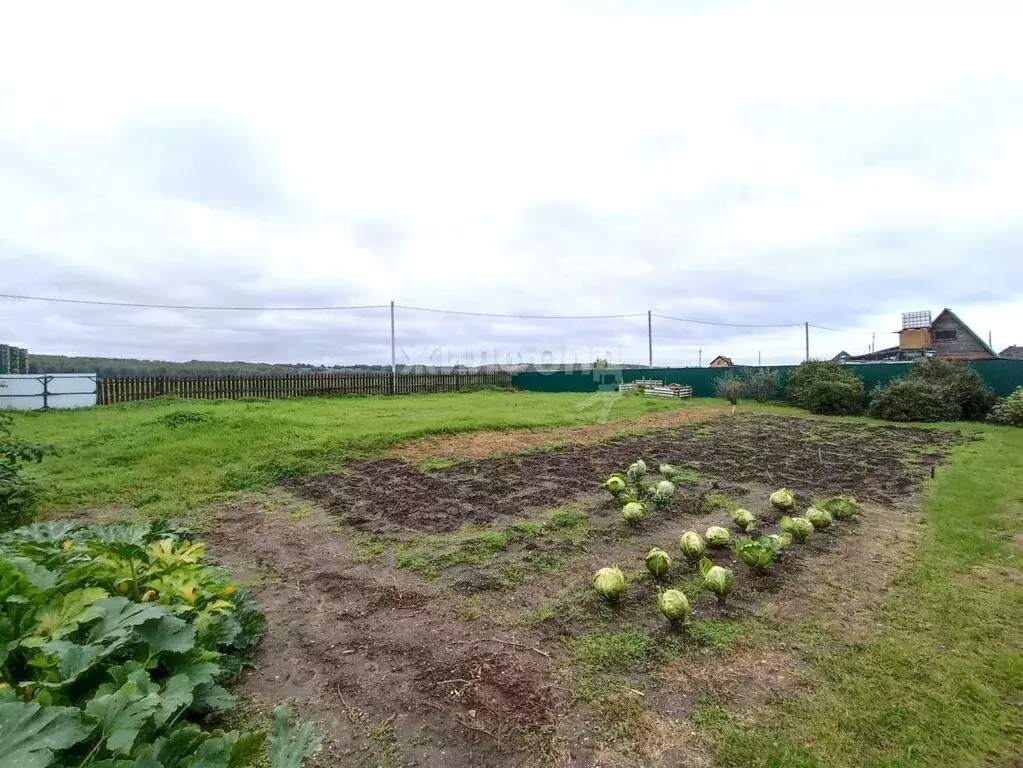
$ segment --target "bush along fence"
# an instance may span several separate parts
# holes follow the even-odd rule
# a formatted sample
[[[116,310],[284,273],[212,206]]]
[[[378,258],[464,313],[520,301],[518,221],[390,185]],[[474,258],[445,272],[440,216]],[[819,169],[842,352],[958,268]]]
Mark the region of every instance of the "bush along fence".
[[[112,404],[168,396],[202,399],[232,399],[252,397],[273,399],[300,396],[323,396],[405,394],[458,391],[491,387],[508,387],[512,385],[511,374],[499,371],[434,373],[404,372],[392,375],[388,372],[338,372],[287,375],[202,377],[148,376],[102,378],[98,383],[98,404]]]
[[[512,375],[512,385],[521,390],[552,392],[590,392],[616,389],[618,384],[644,379],[657,379],[666,383],[692,386],[693,397],[716,397],[715,382],[723,376],[743,376],[769,367],[734,366],[722,368],[645,368],[599,369],[579,371],[523,372]],[[1023,360],[999,359],[969,362],[969,364],[998,396],[1007,396],[1023,383]],[[864,392],[869,393],[877,386],[907,375],[912,363],[849,364],[842,366],[863,380]],[[785,399],[789,372],[799,366],[774,366],[769,369],[779,372],[779,387],[778,400]]]

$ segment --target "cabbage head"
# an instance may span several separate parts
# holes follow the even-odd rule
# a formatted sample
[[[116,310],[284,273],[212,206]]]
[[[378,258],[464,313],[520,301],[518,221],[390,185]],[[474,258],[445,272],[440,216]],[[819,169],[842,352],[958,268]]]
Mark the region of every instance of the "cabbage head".
[[[711,560],[704,558],[700,561],[700,570],[704,588],[716,594],[719,602],[723,602],[732,589],[734,582],[734,575],[733,571],[714,564]]]
[[[680,546],[683,553],[687,560],[694,562],[703,557],[706,551],[706,544],[703,538],[696,531],[687,531],[680,535]]]
[[[707,529],[705,537],[708,546],[714,548],[722,548],[728,546],[730,539],[730,535],[727,529],[719,526],[712,526]]]
[[[645,559],[646,566],[650,573],[656,577],[660,577],[664,575],[669,571],[671,564],[671,559],[669,555],[665,550],[654,547],[646,554]]]
[[[659,465],[659,473],[666,478],[670,479],[675,476],[678,472],[677,468],[670,464],[665,463]]]
[[[664,508],[670,505],[671,500],[675,492],[675,487],[669,480],[661,480],[655,487],[652,496],[655,505],[659,508]]]
[[[626,490],[627,485],[625,477],[619,473],[615,473],[608,477],[602,485],[601,488],[609,492],[611,495],[616,496]]]
[[[745,531],[757,522],[757,518],[748,510],[739,508],[732,511],[731,518],[734,524],[741,530]]]
[[[616,566],[600,568],[595,574],[593,580],[593,587],[598,593],[607,599],[611,600],[615,599],[625,591],[627,583],[623,572]]]
[[[796,541],[803,542],[814,530],[814,525],[805,517],[797,517],[783,516],[779,521],[779,525],[783,531],[789,534]]]
[[[776,561],[778,556],[776,550],[767,542],[763,540],[765,536],[757,540],[750,539],[743,541],[735,546],[736,555],[749,567],[756,570],[763,570]]]
[[[635,462],[628,467],[627,474],[629,481],[635,483],[646,474],[647,468],[645,462],[641,459]]]
[[[833,522],[833,517],[828,511],[815,507],[810,507],[805,514],[806,519],[810,522],[815,530],[819,531],[829,528]]]
[[[835,496],[818,503],[814,505],[830,513],[834,519],[843,519],[853,516],[857,511],[857,503],[854,498],[847,496]]]
[[[669,589],[661,593],[658,597],[657,604],[658,609],[671,623],[684,622],[688,619],[690,612],[690,605],[687,597],[682,591],[674,589]]]
[[[642,502],[635,501],[625,504],[622,510],[622,515],[625,520],[630,523],[637,523],[645,517],[646,513],[646,505]]]
[[[770,496],[770,503],[777,509],[784,511],[792,510],[795,506],[795,496],[788,490],[783,488],[773,492]]]
[[[793,537],[789,532],[784,532],[780,534],[770,534],[762,536],[757,540],[771,547],[778,555],[793,543]]]

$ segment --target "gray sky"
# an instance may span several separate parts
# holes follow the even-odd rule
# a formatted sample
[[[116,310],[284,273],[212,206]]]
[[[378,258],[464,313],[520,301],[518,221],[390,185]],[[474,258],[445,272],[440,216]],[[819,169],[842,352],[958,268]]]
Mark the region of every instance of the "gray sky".
[[[1023,45],[1023,10],[1015,2],[438,2],[328,4],[172,3],[9,4],[0,38],[0,292],[139,303],[266,306],[398,304],[485,312],[559,315],[645,313],[737,323],[815,323],[851,332],[812,331],[811,353],[864,352],[876,330],[878,347],[893,343],[901,311],[949,307],[998,348],[1023,341]],[[160,358],[383,363],[389,359],[387,310],[312,313],[177,311],[0,301],[0,339],[42,353]],[[524,358],[646,360],[646,318],[549,321],[445,316],[398,310],[399,361],[473,362]],[[787,363],[802,358],[802,329],[722,329],[654,319],[655,364],[688,364],[724,353],[739,362]]]

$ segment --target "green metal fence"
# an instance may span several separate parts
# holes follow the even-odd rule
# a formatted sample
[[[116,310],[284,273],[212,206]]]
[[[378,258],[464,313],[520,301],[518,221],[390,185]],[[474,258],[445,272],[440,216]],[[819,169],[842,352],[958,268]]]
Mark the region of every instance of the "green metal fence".
[[[513,386],[522,390],[550,392],[588,392],[615,388],[619,382],[629,382],[641,379],[658,379],[665,382],[692,386],[694,397],[714,397],[714,381],[724,375],[758,369],[754,367],[735,366],[728,368],[653,368],[609,369],[584,371],[521,372],[513,375]],[[1023,384],[1023,360],[1000,359],[969,362],[987,384],[1000,396],[1006,396]],[[878,363],[847,366],[863,380],[866,391],[906,374],[912,363]],[[777,366],[772,369],[779,371],[783,390],[790,370],[797,366]]]

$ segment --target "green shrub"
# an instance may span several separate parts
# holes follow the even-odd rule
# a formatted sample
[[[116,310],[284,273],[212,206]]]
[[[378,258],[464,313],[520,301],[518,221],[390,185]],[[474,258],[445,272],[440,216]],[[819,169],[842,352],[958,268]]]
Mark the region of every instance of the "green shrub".
[[[849,415],[858,413],[862,410],[863,394],[862,380],[853,372],[839,363],[830,361],[807,361],[790,372],[788,384],[788,398],[791,403],[814,413],[825,414]]]
[[[10,415],[0,412],[0,533],[33,521],[40,490],[38,483],[24,476],[21,471],[23,464],[41,461],[48,449],[44,446],[29,444],[14,440],[10,431],[12,421]]]
[[[769,402],[783,399],[780,382],[780,375],[778,371],[773,369],[744,369],[739,373],[729,371],[714,380],[715,393],[718,397],[734,403],[740,400],[751,400],[757,402]]]
[[[263,618],[248,592],[232,584],[224,570],[204,564],[205,546],[182,529],[164,522],[86,526],[69,520],[28,525],[0,537],[0,663],[0,752],[14,765],[186,767],[248,765],[263,747],[263,733],[213,730],[206,723],[208,716],[231,707],[235,701],[222,685],[239,674],[263,632]],[[295,759],[283,763],[274,753],[289,752],[300,760],[316,746],[308,727],[290,727],[285,710],[278,710],[268,746],[271,766],[300,765]]]
[[[774,369],[757,369],[744,371],[741,380],[741,395],[745,399],[761,403],[775,401],[783,399],[780,380],[780,373]]]
[[[921,422],[952,421],[961,418],[962,411],[950,387],[918,377],[906,377],[893,380],[888,385],[878,386],[872,393],[872,399],[868,411],[871,417],[892,421],[912,421]]]
[[[714,383],[715,393],[718,397],[725,400],[734,405],[738,403],[742,396],[742,383],[740,379],[730,374],[726,374],[717,378]]]
[[[1008,396],[999,400],[992,409],[988,419],[993,422],[1019,427],[1023,427],[1023,385]]]
[[[909,372],[909,377],[931,382],[949,388],[960,409],[960,418],[968,420],[983,420],[991,410],[997,398],[994,392],[986,386],[976,371],[964,362],[943,360],[936,358],[924,358],[913,363]]]

